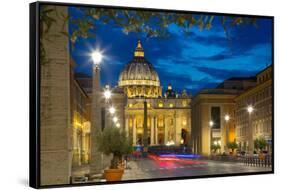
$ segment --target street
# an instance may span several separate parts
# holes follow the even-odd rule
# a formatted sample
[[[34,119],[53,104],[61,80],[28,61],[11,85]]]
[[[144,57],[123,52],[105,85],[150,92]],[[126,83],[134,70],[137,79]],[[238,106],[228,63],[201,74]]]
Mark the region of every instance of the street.
[[[202,161],[193,160],[187,159],[179,159],[169,158],[161,160],[158,160],[154,158],[148,157],[150,158],[143,158],[139,160],[129,162],[128,165],[131,169],[126,169],[122,180],[148,179],[157,178],[181,177],[188,176],[200,176],[205,175],[226,174],[241,173],[252,172],[271,171],[271,167],[259,167],[247,166],[242,163],[229,162],[213,161],[208,160]]]

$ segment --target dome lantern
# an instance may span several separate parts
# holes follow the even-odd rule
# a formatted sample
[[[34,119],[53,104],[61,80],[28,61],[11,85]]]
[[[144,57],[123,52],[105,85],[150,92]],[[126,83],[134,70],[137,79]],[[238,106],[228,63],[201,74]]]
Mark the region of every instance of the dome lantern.
[[[136,57],[144,57],[144,52],[142,47],[141,42],[142,41],[138,40],[138,43],[134,53],[135,58]]]

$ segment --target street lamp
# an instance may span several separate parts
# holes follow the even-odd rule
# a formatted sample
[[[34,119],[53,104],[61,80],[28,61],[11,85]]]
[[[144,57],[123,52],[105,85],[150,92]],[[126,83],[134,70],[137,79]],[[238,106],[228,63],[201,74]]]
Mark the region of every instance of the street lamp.
[[[210,121],[209,124],[210,127],[213,127],[214,123],[213,121]]]
[[[230,116],[229,115],[225,115],[225,120],[227,123],[230,119]]]
[[[252,121],[251,114],[254,110],[253,106],[251,105],[250,104],[247,108],[247,110],[249,114],[249,121],[248,134],[249,138],[248,136],[248,145],[249,155],[252,156],[253,156],[254,144],[253,140],[253,136]]]
[[[95,65],[98,66],[102,60],[103,58],[103,56],[101,52],[97,50],[96,50],[92,52],[91,56]]]
[[[118,119],[115,115],[113,118],[113,122],[115,123],[119,120]]]
[[[254,110],[252,106],[251,105],[247,107],[247,110],[250,115],[253,111]]]
[[[209,120],[210,132],[210,153],[212,151],[211,147],[212,143],[212,128],[214,124],[215,123],[211,120],[210,122]]]
[[[97,133],[98,135],[101,131],[102,126],[101,109],[101,102],[99,101],[101,96],[100,91],[100,69],[99,64],[101,63],[103,55],[100,51],[94,51],[90,54],[93,62],[93,66],[92,89],[92,98],[91,119],[91,149],[90,170],[90,174],[93,175],[100,174],[102,169],[102,156],[96,145],[98,140],[97,141],[98,138]]]
[[[104,96],[106,100],[109,100],[111,98],[112,94],[110,90],[108,89],[107,88],[104,92]]]
[[[112,114],[113,114],[117,111],[116,110],[112,105],[109,109],[109,113]]]
[[[226,129],[226,147],[225,151],[228,155],[228,150],[227,146],[229,145],[227,145],[229,142],[229,129],[228,122],[230,119],[230,117],[227,113],[224,118],[226,123],[225,127]]]

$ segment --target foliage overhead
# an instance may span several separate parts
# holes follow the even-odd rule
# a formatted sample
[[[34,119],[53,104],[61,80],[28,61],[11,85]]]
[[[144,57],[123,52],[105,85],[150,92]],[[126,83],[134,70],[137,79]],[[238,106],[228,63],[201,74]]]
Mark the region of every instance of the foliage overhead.
[[[168,37],[170,33],[168,29],[169,25],[177,25],[182,31],[188,35],[189,32],[192,27],[197,27],[201,30],[207,30],[211,29],[214,21],[218,19],[225,32],[227,38],[229,38],[228,28],[238,26],[244,24],[250,24],[256,26],[256,18],[252,17],[217,16],[211,14],[189,13],[161,12],[159,11],[132,10],[103,8],[76,8],[79,13],[79,17],[75,17],[72,15],[65,16],[59,13],[55,7],[42,6],[40,14],[40,20],[41,26],[46,25],[45,29],[43,31],[43,27],[40,27],[40,37],[43,38],[48,33],[51,26],[55,23],[58,16],[64,19],[65,23],[69,22],[73,25],[73,30],[69,32],[63,29],[59,35],[67,35],[74,46],[74,43],[81,38],[94,38],[97,27],[97,23],[108,24],[113,24],[113,25],[121,28],[124,34],[128,34],[132,32],[141,33],[148,38],[159,37]],[[44,44],[40,44],[40,56],[42,60],[46,57],[44,49]]]

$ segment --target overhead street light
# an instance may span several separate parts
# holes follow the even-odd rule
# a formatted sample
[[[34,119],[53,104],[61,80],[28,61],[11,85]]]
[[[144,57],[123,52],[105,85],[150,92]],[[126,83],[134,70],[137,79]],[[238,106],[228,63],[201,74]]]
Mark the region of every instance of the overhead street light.
[[[107,88],[104,92],[104,96],[106,100],[109,100],[111,98],[112,94],[110,90],[108,89]]]
[[[113,122],[115,123],[119,120],[118,119],[115,115],[113,118]]]
[[[97,50],[96,50],[92,52],[91,56],[93,61],[95,65],[99,65],[103,58],[102,52],[101,52]]]
[[[113,114],[117,111],[116,110],[112,105],[109,109],[109,113],[112,114]]]
[[[225,121],[229,121],[230,120],[230,116],[229,115],[225,115],[224,119],[225,117]]]
[[[247,107],[247,110],[250,115],[253,111],[254,110],[252,106],[251,105]]]

